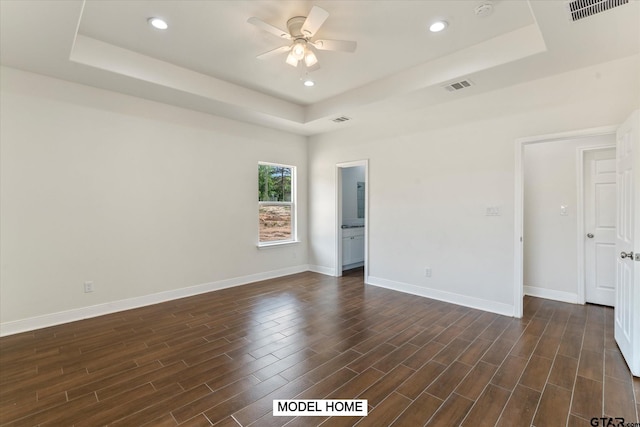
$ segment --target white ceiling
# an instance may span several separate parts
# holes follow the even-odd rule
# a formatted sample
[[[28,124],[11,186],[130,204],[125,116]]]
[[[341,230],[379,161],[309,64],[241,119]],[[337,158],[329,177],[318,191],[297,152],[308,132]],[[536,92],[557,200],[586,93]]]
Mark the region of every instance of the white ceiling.
[[[575,23],[569,21],[563,0],[493,0],[494,12],[486,17],[475,16],[474,10],[482,1],[451,0],[407,1],[313,1],[185,1],[153,0],[131,1],[105,0],[0,0],[0,62],[4,65],[257,124],[308,135],[340,129],[373,114],[401,113],[405,109],[436,104],[640,52],[640,4],[638,0]],[[288,18],[306,15],[315,4],[331,14],[314,38],[358,41],[356,53],[318,51],[321,68],[310,74],[317,86],[310,88],[302,86],[299,70],[284,63],[286,54],[264,60],[256,59],[256,55],[288,43],[246,22],[252,15],[285,30]],[[452,94],[443,89],[444,84],[464,78],[471,80],[475,86]],[[163,17],[171,26],[165,31],[154,30],[147,23],[148,17]],[[443,33],[429,33],[428,26],[434,19],[445,19],[450,25]],[[331,119],[345,114],[353,120],[336,125]]]

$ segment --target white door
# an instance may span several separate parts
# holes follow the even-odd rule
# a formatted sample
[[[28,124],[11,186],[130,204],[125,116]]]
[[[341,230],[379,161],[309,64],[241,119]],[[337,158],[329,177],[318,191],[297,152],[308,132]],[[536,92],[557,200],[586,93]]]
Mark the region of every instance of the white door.
[[[640,197],[637,193],[640,189],[640,110],[636,110],[618,130],[617,135],[617,160],[616,164],[617,186],[616,262],[616,289],[614,333],[616,341],[633,375],[640,377],[640,263],[634,255],[640,252],[640,248],[633,245],[640,245]]]
[[[610,306],[614,306],[615,298],[615,262],[616,198],[616,153],[614,148],[609,149],[593,150],[585,152],[584,163],[584,181],[585,247],[585,298],[587,302]]]

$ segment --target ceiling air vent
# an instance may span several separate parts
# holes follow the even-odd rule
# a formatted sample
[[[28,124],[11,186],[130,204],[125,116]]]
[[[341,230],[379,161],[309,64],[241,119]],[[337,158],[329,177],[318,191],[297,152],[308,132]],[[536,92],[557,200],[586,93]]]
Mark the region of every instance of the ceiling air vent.
[[[462,80],[460,81],[451,83],[443,87],[447,90],[447,91],[452,92],[467,88],[473,85],[473,83],[469,80]]]
[[[599,13],[603,12],[612,8],[626,4],[628,4],[629,0],[573,0],[566,3],[567,12],[569,13],[571,21],[574,22]]]
[[[342,117],[338,117],[331,120],[336,123],[340,123],[345,122],[351,120],[351,118],[344,116],[340,116]]]

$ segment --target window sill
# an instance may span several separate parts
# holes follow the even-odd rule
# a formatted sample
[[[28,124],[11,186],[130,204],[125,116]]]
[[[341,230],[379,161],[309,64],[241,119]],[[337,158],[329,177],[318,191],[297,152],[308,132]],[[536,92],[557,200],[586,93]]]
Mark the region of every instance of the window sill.
[[[260,249],[274,247],[284,246],[302,243],[298,240],[293,240],[289,241],[282,241],[272,242],[258,243],[257,247]]]

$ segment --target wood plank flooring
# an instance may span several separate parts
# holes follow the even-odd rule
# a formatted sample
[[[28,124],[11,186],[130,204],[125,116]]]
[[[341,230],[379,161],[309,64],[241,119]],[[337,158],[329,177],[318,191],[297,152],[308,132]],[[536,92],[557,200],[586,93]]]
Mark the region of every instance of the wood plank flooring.
[[[410,426],[590,426],[591,417],[624,417],[626,422],[638,422],[640,379],[633,379],[613,339],[613,309],[597,306],[580,306],[526,297],[524,318],[516,319],[364,285],[360,271],[337,279],[313,273],[304,273],[7,337],[0,339],[0,426],[178,426]],[[272,399],[360,398],[369,400],[368,417],[272,417]]]

